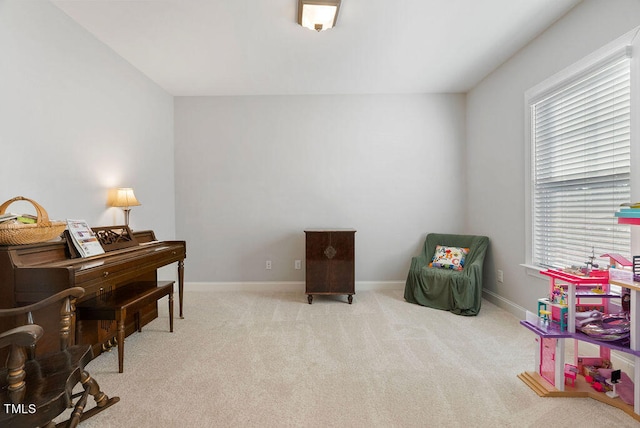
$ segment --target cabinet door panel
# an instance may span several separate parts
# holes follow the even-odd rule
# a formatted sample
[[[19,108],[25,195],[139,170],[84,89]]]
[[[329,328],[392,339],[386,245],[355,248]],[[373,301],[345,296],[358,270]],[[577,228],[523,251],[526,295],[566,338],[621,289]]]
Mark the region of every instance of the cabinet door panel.
[[[348,294],[354,292],[354,278],[353,263],[348,261],[341,261],[331,261],[329,269],[330,271],[329,292],[341,294]]]
[[[327,287],[330,281],[328,265],[323,261],[307,261],[306,266],[306,293],[319,293],[328,291]]]

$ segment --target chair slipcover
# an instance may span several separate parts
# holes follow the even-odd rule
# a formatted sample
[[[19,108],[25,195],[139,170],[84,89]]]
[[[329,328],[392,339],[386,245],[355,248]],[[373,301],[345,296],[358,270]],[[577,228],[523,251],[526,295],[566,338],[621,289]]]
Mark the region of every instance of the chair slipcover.
[[[481,306],[483,266],[485,256],[489,243],[489,238],[485,236],[432,233],[427,235],[421,254],[413,258],[406,282],[404,296],[406,301],[433,308],[451,311],[456,314],[470,316],[478,314]],[[428,266],[432,261],[437,245],[470,248],[465,260],[464,267],[461,271]]]

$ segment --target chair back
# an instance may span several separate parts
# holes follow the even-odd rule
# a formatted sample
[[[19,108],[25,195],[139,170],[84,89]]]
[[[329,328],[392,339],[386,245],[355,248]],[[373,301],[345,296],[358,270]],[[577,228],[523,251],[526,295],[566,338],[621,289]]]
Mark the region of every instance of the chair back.
[[[0,333],[0,350],[7,348],[9,352],[5,364],[0,366],[0,399],[4,404],[0,414],[0,426],[28,427],[45,425],[66,410],[72,402],[72,389],[82,378],[83,366],[91,360],[92,355],[88,346],[73,346],[73,331],[75,327],[75,300],[84,294],[84,288],[74,286],[30,305],[0,310],[0,317],[10,317],[19,326]],[[40,357],[36,352],[36,344],[44,335],[44,328],[37,324],[37,312],[53,310],[60,314],[59,323],[54,328],[58,329],[60,350]]]

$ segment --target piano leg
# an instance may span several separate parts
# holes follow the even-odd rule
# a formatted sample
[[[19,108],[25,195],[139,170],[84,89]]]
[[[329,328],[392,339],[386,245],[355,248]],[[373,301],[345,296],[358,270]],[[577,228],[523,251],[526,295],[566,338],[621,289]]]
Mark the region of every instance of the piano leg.
[[[170,325],[170,332],[173,332],[174,330],[173,318],[174,314],[174,307],[173,303],[174,303],[173,293],[170,293],[168,296],[169,313]]]
[[[123,373],[124,350],[125,336],[125,325],[126,311],[118,311],[116,316],[117,320],[117,339],[118,355],[119,373]]]
[[[184,260],[182,260],[178,262],[178,274],[179,296],[179,315],[180,319],[184,319],[183,312],[183,296],[184,274]]]

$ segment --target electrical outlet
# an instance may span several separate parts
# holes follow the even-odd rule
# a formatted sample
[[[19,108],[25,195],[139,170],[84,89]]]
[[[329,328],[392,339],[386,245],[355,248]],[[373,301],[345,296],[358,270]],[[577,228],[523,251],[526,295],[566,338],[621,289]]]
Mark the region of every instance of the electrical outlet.
[[[295,260],[294,265],[295,270],[300,270],[301,268],[301,260]]]
[[[272,262],[271,260],[267,260],[265,265],[265,269],[270,270],[272,269]]]
[[[504,275],[502,270],[497,270],[497,280],[499,283],[503,283],[504,281]]]

